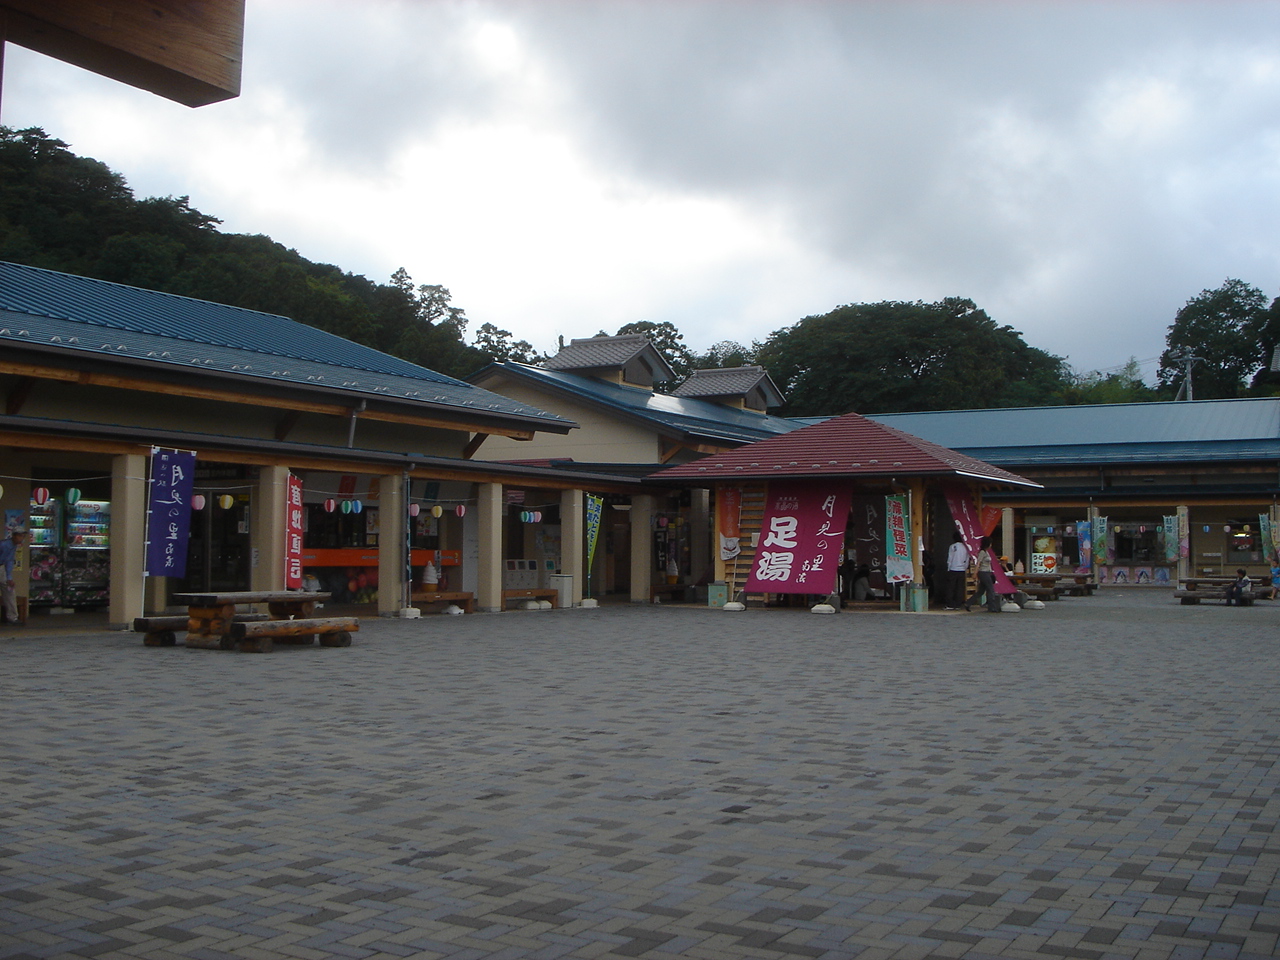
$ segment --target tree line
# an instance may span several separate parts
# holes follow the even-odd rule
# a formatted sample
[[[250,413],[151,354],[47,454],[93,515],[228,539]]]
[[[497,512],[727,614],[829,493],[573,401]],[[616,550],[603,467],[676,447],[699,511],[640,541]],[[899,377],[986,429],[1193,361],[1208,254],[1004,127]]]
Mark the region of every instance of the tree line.
[[[682,333],[670,322],[637,321],[623,325],[616,334],[645,333],[669,361],[678,378],[658,388],[671,390],[694,369],[760,364],[788,398],[779,415],[796,416],[1062,404],[1139,402],[1176,397],[1190,368],[1195,399],[1280,394],[1280,374],[1270,370],[1272,356],[1280,342],[1280,297],[1270,303],[1260,289],[1231,278],[1215,290],[1205,290],[1185,303],[1169,328],[1155,386],[1145,384],[1135,358],[1112,371],[1075,372],[1063,359],[1026,343],[1018,330],[995,322],[971,300],[954,296],[937,302],[853,303],[796,322],[749,344],[723,340],[701,354],[687,348]],[[136,198],[123,177],[95,159],[81,157],[41,129],[0,128],[0,259],[283,315],[460,379],[494,361],[540,362],[547,359],[528,342],[491,323],[481,323],[467,342],[469,319],[442,284],[417,284],[403,268],[381,284],[329,264],[315,263],[266,236],[222,233],[217,219],[191,207],[188,197]]]

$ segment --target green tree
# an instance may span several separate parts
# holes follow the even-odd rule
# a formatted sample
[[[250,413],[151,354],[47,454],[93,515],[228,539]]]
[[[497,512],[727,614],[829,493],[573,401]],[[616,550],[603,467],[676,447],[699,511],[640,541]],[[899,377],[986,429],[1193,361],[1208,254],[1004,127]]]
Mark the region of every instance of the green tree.
[[[477,329],[473,346],[494,361],[504,362],[509,360],[529,364],[534,364],[545,358],[526,340],[513,341],[511,332],[486,322]]]
[[[1108,373],[1096,370],[1081,374],[1069,374],[1069,385],[1063,390],[1062,401],[1068,404],[1110,404],[1148,402],[1156,400],[1159,396],[1156,389],[1146,384],[1141,374],[1140,367],[1136,358],[1130,357],[1127,363],[1119,370]]]
[[[1181,358],[1189,354],[1198,358],[1191,366],[1194,397],[1198,399],[1233,398],[1242,395],[1249,380],[1270,358],[1269,342],[1273,350],[1277,332],[1271,327],[1266,298],[1261,290],[1238,279],[1227,279],[1220,288],[1203,290],[1180,309],[1167,333],[1166,348],[1160,359],[1158,379],[1164,392],[1172,396],[1184,384],[1186,365]]]
[[[691,359],[693,369],[728,368],[755,364],[760,345],[756,343],[749,347],[732,340],[724,340],[711,345],[705,353],[693,355]]]
[[[782,416],[813,416],[848,412],[877,413],[923,410],[1023,406],[1053,402],[1067,384],[1063,360],[1026,344],[1016,329],[996,324],[969,299],[949,298],[935,303],[888,302],[844,305],[824,315],[810,317],[771,335],[758,351],[758,359],[788,398]]]

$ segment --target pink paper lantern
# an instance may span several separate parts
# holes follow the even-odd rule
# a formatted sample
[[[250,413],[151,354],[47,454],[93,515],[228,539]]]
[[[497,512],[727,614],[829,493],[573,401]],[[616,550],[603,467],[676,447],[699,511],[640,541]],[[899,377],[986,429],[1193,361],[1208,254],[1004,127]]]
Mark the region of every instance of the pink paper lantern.
[[[206,496],[199,494],[194,494],[191,500],[191,505],[192,509],[199,511],[204,509],[206,504]]]
[[[462,517],[466,514],[466,509],[465,505],[460,504],[455,507],[455,513],[458,517]]]
[[[49,501],[50,494],[49,490],[44,487],[36,487],[32,493],[32,500],[38,505],[42,506]]]
[[[408,509],[409,515],[416,518],[419,514],[421,509],[419,504],[415,503],[411,503]]]
[[[324,501],[323,506],[326,513],[333,513],[337,507],[336,500],[329,498]]]

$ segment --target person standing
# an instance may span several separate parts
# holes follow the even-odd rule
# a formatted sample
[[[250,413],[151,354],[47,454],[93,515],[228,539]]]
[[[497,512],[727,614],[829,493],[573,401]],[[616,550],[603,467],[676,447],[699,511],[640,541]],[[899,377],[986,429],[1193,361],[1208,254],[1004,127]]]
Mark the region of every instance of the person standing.
[[[0,567],[3,567],[3,581],[0,581],[0,603],[10,625],[17,625],[19,620],[13,575],[14,562],[17,549],[25,543],[26,531],[20,527],[13,530],[10,537],[0,542]]]
[[[965,579],[971,560],[968,548],[960,531],[956,529],[953,533],[953,541],[948,550],[946,565],[946,575],[943,600],[946,610],[957,610],[964,601]]]
[[[972,604],[977,598],[985,593],[987,610],[991,613],[1001,613],[1001,599],[996,592],[992,563],[992,553],[989,536],[985,536],[981,539],[976,557],[978,578],[978,587],[974,594],[965,601],[964,606],[966,610],[970,610]]]

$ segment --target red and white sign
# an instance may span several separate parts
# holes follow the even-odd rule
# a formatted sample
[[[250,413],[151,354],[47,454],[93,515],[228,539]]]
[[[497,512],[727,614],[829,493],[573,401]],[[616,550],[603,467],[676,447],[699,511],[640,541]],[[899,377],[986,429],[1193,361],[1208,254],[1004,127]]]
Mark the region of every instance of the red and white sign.
[[[785,481],[769,486],[761,532],[754,563],[746,585],[747,593],[773,593],[830,594],[834,589],[851,498],[849,485],[807,481]]]
[[[301,478],[289,474],[287,487],[285,563],[285,589],[301,589],[303,579],[302,557],[304,524],[303,487]]]

